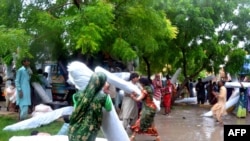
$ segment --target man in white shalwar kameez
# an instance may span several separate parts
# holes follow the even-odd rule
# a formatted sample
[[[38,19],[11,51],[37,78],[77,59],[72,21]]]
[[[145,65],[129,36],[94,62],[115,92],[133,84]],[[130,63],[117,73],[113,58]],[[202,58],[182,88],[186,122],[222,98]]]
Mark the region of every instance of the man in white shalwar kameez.
[[[123,125],[125,129],[125,130],[129,131],[127,130],[131,125],[135,124],[135,123],[138,118],[138,107],[137,102],[133,100],[130,96],[130,94],[125,93],[123,98],[122,103],[120,114],[119,116],[122,121],[123,121]],[[137,85],[138,85],[137,83],[139,79],[139,74],[135,73],[131,73],[130,78],[131,79],[129,79],[132,84]]]

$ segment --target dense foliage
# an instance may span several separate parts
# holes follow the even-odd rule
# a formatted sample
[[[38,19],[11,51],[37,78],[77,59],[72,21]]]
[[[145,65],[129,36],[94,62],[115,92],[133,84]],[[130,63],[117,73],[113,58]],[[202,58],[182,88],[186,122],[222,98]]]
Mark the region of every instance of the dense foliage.
[[[100,56],[107,54],[113,59],[121,61],[125,64],[133,64],[138,71],[149,76],[154,73],[160,72],[172,74],[179,68],[182,68],[182,73],[184,78],[197,78],[204,70],[210,72],[218,72],[220,64],[224,64],[226,72],[235,73],[239,73],[244,61],[245,56],[249,50],[249,29],[250,14],[249,1],[243,0],[159,0],[156,1],[148,0],[135,1],[133,0],[97,0],[78,2],[76,5],[73,0],[33,0],[29,1],[23,0],[3,0],[0,5],[0,23],[1,27],[0,32],[0,55],[6,60],[10,60],[13,53],[19,49],[18,55],[23,52],[21,56],[33,55],[34,60],[40,63],[46,60],[56,60],[60,58],[67,59],[75,54],[79,52],[88,58],[92,58],[101,60]],[[225,61],[227,55],[229,60]]]

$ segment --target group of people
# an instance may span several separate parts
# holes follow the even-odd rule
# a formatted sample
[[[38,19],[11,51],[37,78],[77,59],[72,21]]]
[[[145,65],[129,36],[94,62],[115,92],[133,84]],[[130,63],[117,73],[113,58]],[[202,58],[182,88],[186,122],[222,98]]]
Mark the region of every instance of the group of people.
[[[134,72],[130,74],[129,82],[137,87],[141,90],[141,95],[138,96],[135,92],[129,93],[124,93],[121,104],[120,111],[116,113],[122,121],[124,129],[132,131],[130,138],[131,141],[135,140],[135,136],[138,134],[145,134],[157,137],[155,141],[160,141],[160,137],[154,122],[154,118],[157,112],[157,103],[162,103],[164,108],[163,113],[165,115],[170,114],[173,102],[173,98],[176,94],[177,90],[175,85],[171,83],[171,78],[166,75],[166,83],[164,84],[160,77],[160,74],[155,74],[155,78],[152,80],[146,77],[142,77],[137,73]],[[93,73],[85,89],[77,92],[77,96],[74,97],[74,112],[68,117],[67,128],[67,134],[72,141],[83,140],[94,141],[96,138],[101,126],[102,120],[102,112],[103,108],[110,112],[112,105],[116,103],[113,95],[112,99],[107,95],[117,92],[113,86],[112,90],[105,89],[111,85],[107,83],[107,76],[101,72]],[[16,74],[15,85],[17,93],[16,98],[16,103],[19,107],[20,112],[20,120],[26,119],[28,116],[28,110],[31,103],[31,95],[30,80],[31,74],[29,66],[30,62],[27,58],[22,61],[23,66],[18,69]],[[214,87],[211,91],[213,96],[216,100],[211,109],[214,117],[221,125],[223,122],[222,118],[226,113],[226,109],[225,104],[227,100],[227,88],[225,88],[223,81],[218,81],[218,88]],[[242,85],[240,92],[240,99],[236,109],[237,109],[237,115],[242,115],[246,114],[246,104],[241,102],[246,100],[244,93],[249,94],[247,89]],[[205,100],[202,93],[205,91],[204,83],[199,78],[197,85],[195,86],[197,93],[197,97],[198,103],[204,104]]]
[[[239,82],[241,86],[239,89],[239,98],[238,103],[237,103],[233,112],[236,116],[236,117],[240,118],[244,118],[246,117],[249,112],[250,114],[250,87],[247,87],[243,85],[243,82],[249,82],[249,78],[247,76],[244,76],[240,77],[240,78]]]
[[[28,58],[24,58],[21,62],[22,66],[17,70],[15,74],[13,74],[13,78],[7,79],[6,85],[4,90],[6,102],[7,110],[13,112],[19,112],[19,120],[24,120],[28,118],[28,114],[33,110],[32,106],[38,105],[38,104],[42,103],[41,98],[40,99],[37,93],[32,94],[32,90],[33,90],[30,84],[31,84],[31,77],[33,74],[33,72],[30,67],[30,59]],[[50,86],[46,78],[47,74],[40,69],[39,68],[36,72],[39,80],[38,80],[41,84],[41,85],[44,89],[45,90]],[[52,96],[49,97],[52,99]]]
[[[94,141],[100,129],[101,124],[102,120],[102,112],[103,108],[110,111],[115,101],[113,98],[113,101],[107,94],[112,94],[111,91],[106,91],[105,89],[107,86],[107,77],[104,73],[98,72],[92,75],[86,87],[83,91],[78,91],[76,96],[74,98],[74,109],[73,113],[69,117],[69,121],[64,125],[67,125],[67,133],[65,132],[63,133],[68,135],[69,139],[73,141],[82,140]],[[141,92],[141,96],[138,96],[134,93],[124,94],[121,105],[121,110],[119,113],[119,118],[122,120],[124,128],[133,131],[130,139],[131,141],[135,139],[136,134],[146,134],[150,135],[155,136],[157,141],[161,141],[157,130],[154,124],[154,119],[156,112],[156,106],[153,101],[153,97],[155,97],[154,88],[151,80],[147,78],[142,77],[137,73],[131,73],[130,77],[129,82],[135,85],[139,88]],[[16,104],[19,108],[19,120],[24,120],[28,118],[29,113],[29,109],[32,103],[32,98],[30,81],[32,73],[30,66],[30,60],[26,58],[22,60],[22,65],[16,72],[15,79],[13,83],[15,87],[16,95]],[[40,70],[38,74],[41,74]],[[106,93],[106,95],[102,93]]]
[[[125,93],[122,101],[122,105],[121,110],[119,116],[122,121],[123,121],[123,125],[126,130],[132,130],[131,140],[133,140],[137,133],[143,133],[152,135],[156,136],[156,140],[160,140],[156,129],[153,120],[155,115],[157,111],[157,106],[159,107],[164,106],[163,115],[168,115],[171,111],[171,107],[173,103],[173,98],[176,94],[176,87],[171,81],[171,77],[167,75],[166,78],[166,82],[164,85],[160,75],[157,72],[152,80],[142,77],[142,78],[136,73],[132,73],[130,77],[130,82],[135,85],[142,89],[142,95],[138,97],[134,94],[127,94]],[[138,81],[139,83],[141,85],[138,85]]]
[[[120,118],[122,121],[124,127],[127,132],[132,131],[131,140],[134,140],[136,134],[147,134],[155,136],[157,141],[160,140],[159,136],[154,124],[154,120],[155,114],[160,110],[156,107],[164,107],[162,115],[168,115],[171,111],[171,107],[173,103],[173,96],[175,96],[177,91],[175,85],[171,81],[171,77],[167,75],[166,78],[166,83],[164,84],[161,78],[160,74],[157,73],[152,80],[144,77],[140,77],[138,73],[131,73],[129,81],[140,89],[142,90],[142,95],[137,97],[136,94],[132,94],[126,93],[124,94],[122,102],[121,111],[118,113]]]
[[[223,124],[223,116],[227,113],[226,104],[226,103],[228,99],[227,95],[228,95],[227,89],[225,86],[225,81],[222,80],[218,82],[218,91],[214,90],[213,89],[212,93],[217,100],[216,100],[217,102],[212,106],[211,110],[213,114],[213,116],[216,120],[218,122],[221,124]],[[247,116],[247,112],[250,112],[250,108],[246,106],[248,105],[249,107],[250,101],[249,88],[245,88],[242,83],[242,81],[243,80],[239,81],[241,87],[239,90],[239,99],[237,103],[234,107],[233,113],[235,113],[236,117],[240,118],[244,118]],[[248,99],[247,101],[247,97],[248,95]]]
[[[160,141],[160,138],[157,130],[154,123],[154,118],[157,111],[157,109],[156,105],[153,100],[156,91],[153,86],[153,83],[148,78],[144,77],[140,77],[140,75],[139,74],[134,72],[130,74],[129,82],[137,87],[141,90],[141,94],[142,95],[138,96],[134,93],[125,93],[122,100],[121,110],[119,114],[120,119],[122,120],[123,126],[124,128],[127,132],[132,131],[132,136],[131,134],[130,140],[133,141],[135,138],[136,134],[144,134],[151,135],[156,137],[156,141]]]
[[[155,78],[153,79],[152,83],[154,90],[154,96],[155,100],[159,101],[160,104],[164,107],[164,111],[163,115],[168,115],[171,111],[171,107],[173,103],[174,96],[175,96],[177,91],[176,86],[171,82],[171,78],[168,74],[166,77],[166,82],[164,85],[162,79],[161,80],[160,74],[155,74]]]
[[[72,114],[66,118],[68,119],[57,134],[61,134],[68,135],[70,141],[76,141],[84,140],[89,141],[94,141],[97,137],[97,135],[101,127],[103,111],[102,110],[110,111],[112,107],[113,102],[110,96],[108,96],[110,92],[108,88],[109,88],[110,84],[106,82],[108,77],[102,72],[97,72],[92,74],[90,79],[87,85],[83,90],[79,91],[73,95],[74,106],[74,110]],[[156,141],[160,141],[160,137],[156,127],[155,128],[154,119],[156,112],[156,106],[153,100],[154,94],[154,89],[150,80],[150,79],[144,77],[140,77],[138,73],[131,73],[130,77],[129,82],[138,87],[141,91],[141,95],[138,96],[135,92],[129,94],[125,92],[122,102],[121,110],[119,116],[123,123],[123,127],[128,129],[132,131],[132,135],[130,136],[130,140],[134,141],[137,134],[144,134],[154,136],[156,137]],[[43,135],[45,134],[35,131],[30,134],[35,135]],[[141,102],[141,105],[137,104]],[[141,106],[140,108],[137,106]]]
[[[109,94],[110,91],[107,90],[107,76],[101,72],[97,72],[92,75],[88,84],[85,89],[78,94],[75,99],[75,109],[70,117],[69,126],[69,131],[68,133],[69,139],[73,141],[82,140],[94,141],[100,128],[102,120],[102,108],[104,108],[108,111],[110,111],[113,103],[110,97],[103,95],[102,91],[103,92]],[[154,124],[154,119],[156,112],[156,106],[153,101],[154,91],[151,82],[148,78],[140,77],[139,73],[131,73],[129,80],[130,83],[138,87],[141,91],[141,95],[138,96],[135,92],[129,93],[124,94],[121,107],[121,111],[119,112],[119,116],[123,123],[124,130],[131,130],[132,134],[130,138],[131,141],[135,140],[135,136],[138,134],[146,134],[150,135],[155,136],[157,141],[161,141],[157,130]]]
[[[225,85],[226,81],[222,80],[219,80],[221,81],[211,83],[211,81],[210,80],[211,87],[209,92],[211,93],[210,96],[210,103],[212,106],[211,110],[214,118],[216,119],[216,122],[221,123],[219,124],[223,125],[223,116],[227,114],[226,103],[230,98],[234,89],[235,88],[226,88]],[[248,82],[248,77],[242,76],[239,81],[240,86],[239,91],[239,99],[237,103],[233,108],[233,113],[239,118],[244,118],[246,117],[248,112],[250,113],[250,88],[245,87],[242,82]],[[198,95],[197,94],[197,99],[199,99]]]
[[[138,96],[135,92],[123,94],[120,110],[117,114],[122,122],[124,129],[132,132],[129,140],[134,141],[137,134],[145,134],[157,137],[155,141],[160,141],[160,137],[154,122],[154,118],[157,112],[157,103],[161,103],[164,108],[163,112],[164,116],[170,114],[174,96],[176,95],[177,89],[175,85],[171,83],[171,79],[167,74],[165,84],[162,80],[160,74],[155,74],[153,81],[145,77],[142,77],[136,72],[130,74],[129,82],[137,87],[141,90],[141,95]],[[102,112],[103,108],[110,112],[112,104],[116,104],[115,98],[117,94],[117,89],[111,85],[107,83],[107,77],[104,73],[98,72],[92,75],[88,84],[83,91],[78,91],[78,95],[74,97],[74,111],[68,118],[67,122],[65,122],[65,130],[59,130],[63,134],[67,134],[72,141],[83,140],[95,140],[100,129],[102,121]],[[209,82],[204,82],[200,79],[198,79],[198,83],[194,86],[197,93],[197,100],[199,104],[204,104],[206,100],[204,93],[205,93],[205,84],[211,84],[210,94],[210,100],[213,99],[213,102],[211,110],[216,121],[223,125],[223,117],[226,113],[226,108],[225,104],[228,99],[228,89],[224,86],[225,82],[220,80],[218,84]],[[16,103],[19,107],[20,112],[19,117],[21,121],[28,117],[28,111],[31,104],[31,91],[30,82],[31,72],[29,66],[31,62],[27,59],[22,60],[22,66],[17,71],[14,85],[17,93],[16,96]],[[237,117],[245,117],[250,108],[246,105],[247,97],[250,97],[249,94],[250,89],[244,87],[240,81],[241,86],[240,91],[240,98],[239,102],[236,106],[235,111]],[[107,95],[107,94],[111,95],[112,99]]]
[[[13,112],[19,112],[19,120],[23,120],[28,118],[28,115],[31,104],[31,94],[30,79],[32,74],[32,70],[30,68],[30,61],[28,58],[24,58],[21,62],[22,66],[15,72],[16,71],[12,71],[12,76],[6,80],[5,85],[4,92],[6,103],[7,110]]]

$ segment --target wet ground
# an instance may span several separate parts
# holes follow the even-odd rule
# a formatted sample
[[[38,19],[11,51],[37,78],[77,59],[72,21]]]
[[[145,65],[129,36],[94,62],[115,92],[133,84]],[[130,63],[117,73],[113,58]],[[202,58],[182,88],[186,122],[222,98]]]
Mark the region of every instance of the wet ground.
[[[180,105],[175,105],[171,112],[168,116],[162,115],[162,111],[158,113],[155,118],[156,126],[159,132],[162,141],[224,141],[224,126],[217,123],[215,121],[212,117],[206,117],[200,116],[209,111],[211,106],[205,105],[203,106],[178,104]],[[246,124],[250,126],[250,115],[246,118],[237,118],[234,114],[230,113],[224,116],[224,125]],[[139,136],[136,141],[144,141],[155,140],[151,137]]]
[[[215,121],[212,117],[206,117],[200,116],[209,111],[211,106],[207,105],[202,106],[194,105],[179,104],[173,106],[172,112],[168,115],[162,115],[162,111],[158,112],[155,118],[155,123],[161,138],[161,141],[223,141],[224,131],[224,126],[217,123]],[[224,117],[224,125],[237,125],[241,124],[246,125],[250,125],[250,115],[246,118],[237,118],[234,114],[230,113]],[[144,135],[143,135],[139,135],[134,138],[138,141],[152,141],[156,138]],[[2,109],[0,112],[4,112],[6,110]]]

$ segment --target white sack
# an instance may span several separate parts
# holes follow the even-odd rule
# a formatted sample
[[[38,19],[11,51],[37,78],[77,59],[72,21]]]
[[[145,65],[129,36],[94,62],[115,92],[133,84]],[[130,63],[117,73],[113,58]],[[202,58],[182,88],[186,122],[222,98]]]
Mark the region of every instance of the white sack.
[[[53,111],[51,107],[47,105],[41,104],[37,105],[36,104],[34,111],[32,113],[32,117],[40,115],[46,113]]]
[[[111,73],[103,68],[99,66],[98,65],[95,69],[95,72],[102,72],[106,74],[108,79],[107,78],[107,82],[116,87],[123,90],[127,93],[129,94],[133,92],[134,92],[138,95],[141,95],[141,90],[136,86],[132,84],[128,81],[126,81]]]
[[[127,132],[125,131],[123,126],[119,119],[117,114],[113,105],[112,106],[112,110],[108,112],[105,110],[103,110],[103,115],[102,124],[101,128],[104,135],[109,141],[129,141],[129,138]]]
[[[14,136],[9,139],[9,141],[69,141],[68,138],[68,136],[64,135],[55,135],[51,136]],[[96,141],[107,141],[107,139],[101,138],[96,138]]]
[[[52,102],[52,100],[47,94],[43,87],[42,87],[40,83],[36,82],[33,82],[31,83],[34,89],[38,94],[44,103],[48,103]]]
[[[107,139],[107,140],[112,141],[129,141],[129,138],[125,130],[118,117],[114,107],[112,107],[112,111],[106,112],[108,111],[103,111],[103,120],[102,125],[101,127],[102,131]],[[86,87],[89,81],[91,76],[93,73],[85,64],[75,61],[77,62],[73,62],[68,66],[69,74],[69,81],[73,83],[77,88],[77,89],[82,90]],[[109,81],[109,77],[115,76],[114,74],[110,75],[108,75],[106,74]],[[123,80],[124,81],[123,79],[119,79],[119,80]],[[113,84],[111,83],[110,83],[111,85]],[[110,74],[112,73],[107,73]]]
[[[211,76],[208,76],[202,79],[202,82],[207,82],[216,78],[214,75],[209,75]],[[197,81],[193,83],[193,84],[195,87],[198,82],[199,81]]]
[[[113,72],[115,73],[111,73],[113,74],[121,79],[128,81],[129,81],[130,75],[132,73],[126,72]]]
[[[238,82],[226,82],[225,85],[225,87],[230,88],[241,88],[241,84]],[[248,82],[241,82],[243,86],[243,87],[247,88],[245,87],[250,87],[250,83]]]
[[[44,113],[53,111],[51,107],[47,105],[43,104],[38,104],[40,105],[36,105],[34,111],[39,112],[44,112]]]
[[[176,83],[178,79],[178,77],[181,72],[181,68],[178,68],[174,75],[172,76],[171,81],[172,84],[176,84]]]
[[[235,103],[236,105],[239,99],[239,95],[236,96],[226,102],[226,109],[227,109],[235,105]],[[212,112],[210,109],[210,111],[202,115],[202,116],[206,116],[207,117],[212,116]]]
[[[234,88],[234,90],[228,100],[229,100],[235,97],[239,94],[239,88]]]
[[[216,77],[213,75],[209,75],[211,76],[208,76],[202,79],[202,82],[207,82],[214,79]]]
[[[160,111],[161,107],[160,105],[161,101],[159,100],[155,100],[157,99],[153,98],[153,102],[155,103],[157,109],[156,109],[158,113]]]
[[[66,107],[60,108],[50,112],[42,114],[38,116],[33,117],[19,122],[11,125],[9,125],[3,128],[3,130],[8,131],[15,131],[29,129],[40,127],[42,125],[46,125],[56,120],[65,115],[71,115],[73,110],[73,107],[71,106]]]
[[[239,89],[241,86],[239,82],[226,82],[225,85],[226,88],[235,88],[235,89],[232,94],[229,98],[227,102],[226,103],[226,109],[227,109],[235,105],[235,103],[236,105],[239,99]],[[243,86],[246,87],[250,87],[250,83],[248,82],[242,82]],[[212,111],[210,111],[206,113],[201,116],[212,116]]]
[[[89,81],[91,76],[93,73],[93,71],[87,67],[84,63],[77,61],[75,61],[71,63],[67,66],[68,72],[68,79],[67,83],[69,81],[79,90],[84,90],[84,89],[87,85]]]
[[[197,97],[190,97],[186,98],[175,100],[175,103],[197,103]]]

